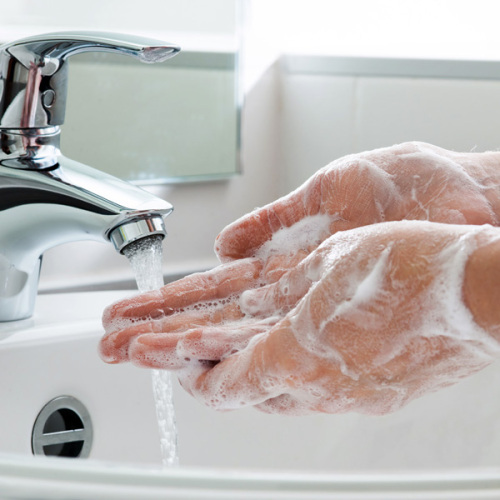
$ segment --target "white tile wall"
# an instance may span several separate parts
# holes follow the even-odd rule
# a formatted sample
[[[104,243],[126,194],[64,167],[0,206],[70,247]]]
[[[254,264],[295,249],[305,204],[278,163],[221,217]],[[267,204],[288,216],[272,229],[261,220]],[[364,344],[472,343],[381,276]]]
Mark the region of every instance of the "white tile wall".
[[[479,151],[500,148],[500,81],[490,80],[469,80],[412,78],[360,78],[357,88],[357,103],[355,149],[369,149],[410,140],[420,140],[434,143],[449,149],[467,151],[475,148]]]
[[[280,142],[283,165],[283,182],[282,187],[285,192],[300,184],[317,170],[335,158],[351,153],[355,146],[355,124],[356,110],[354,77],[339,76],[327,77],[314,75],[286,74],[281,77],[281,93]]]
[[[500,80],[410,78],[319,75],[289,73],[282,76],[281,81],[282,98],[280,124],[284,179],[282,185],[285,192],[295,188],[319,168],[333,160],[347,154],[387,146],[406,141],[415,140],[430,142],[452,150],[471,151],[497,150],[500,146]]]

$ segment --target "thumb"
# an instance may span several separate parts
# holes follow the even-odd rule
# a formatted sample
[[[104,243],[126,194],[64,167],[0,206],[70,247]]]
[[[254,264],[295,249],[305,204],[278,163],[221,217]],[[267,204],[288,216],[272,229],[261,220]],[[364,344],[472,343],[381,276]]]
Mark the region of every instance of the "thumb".
[[[317,174],[297,190],[282,198],[262,208],[248,214],[226,227],[218,236],[215,243],[215,251],[222,262],[254,255],[261,245],[272,238],[273,234],[281,228],[290,227],[308,215],[316,215],[319,211],[319,183]]]

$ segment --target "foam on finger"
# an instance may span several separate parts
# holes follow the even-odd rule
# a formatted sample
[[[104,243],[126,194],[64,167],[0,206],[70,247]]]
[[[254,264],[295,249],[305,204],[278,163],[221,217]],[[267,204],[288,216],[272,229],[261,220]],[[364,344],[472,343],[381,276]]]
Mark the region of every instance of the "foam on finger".
[[[233,410],[262,403],[270,398],[276,397],[284,392],[286,385],[282,377],[273,372],[272,366],[267,366],[262,364],[265,357],[262,344],[268,333],[263,333],[253,337],[245,349],[228,357],[208,370],[205,368],[200,375],[189,369],[180,373],[180,381],[194,397],[213,409],[221,411]]]
[[[136,365],[170,370],[176,370],[198,364],[200,362],[211,361],[218,362],[246,348],[250,340],[254,337],[270,330],[273,324],[269,321],[259,321],[252,323],[243,324],[237,323],[210,327],[196,328],[181,332],[146,334],[138,336],[132,340],[128,355],[130,360]]]

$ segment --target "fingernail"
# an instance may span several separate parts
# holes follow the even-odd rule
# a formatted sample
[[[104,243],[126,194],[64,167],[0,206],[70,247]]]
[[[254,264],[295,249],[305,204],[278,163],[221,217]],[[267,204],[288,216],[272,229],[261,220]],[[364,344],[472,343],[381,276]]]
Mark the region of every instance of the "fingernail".
[[[154,320],[159,319],[169,314],[165,311],[163,310],[158,308],[153,310],[149,313],[150,318]]]

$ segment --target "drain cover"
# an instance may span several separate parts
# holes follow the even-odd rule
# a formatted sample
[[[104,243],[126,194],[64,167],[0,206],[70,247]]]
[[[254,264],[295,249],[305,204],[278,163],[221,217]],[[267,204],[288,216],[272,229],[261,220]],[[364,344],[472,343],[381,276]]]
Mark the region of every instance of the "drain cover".
[[[93,435],[92,430],[92,425],[89,413],[83,404],[75,398],[70,396],[61,396],[52,400],[43,407],[35,421],[32,433],[32,450],[34,455],[56,456],[72,458],[88,458],[91,448]]]

